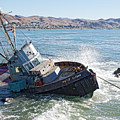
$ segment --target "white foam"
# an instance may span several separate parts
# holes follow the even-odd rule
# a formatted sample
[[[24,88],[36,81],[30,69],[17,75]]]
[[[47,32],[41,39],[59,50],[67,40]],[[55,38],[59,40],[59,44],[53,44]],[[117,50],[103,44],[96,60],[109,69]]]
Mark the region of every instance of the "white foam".
[[[45,112],[44,112],[33,119],[34,120],[68,120],[72,119],[73,116],[76,118],[74,119],[85,120],[83,116],[81,116],[79,112],[75,111],[78,109],[72,106],[74,106],[74,102],[61,99],[63,100],[59,101],[53,100],[55,104],[53,107]]]
[[[63,57],[55,60],[56,61],[60,60],[59,61],[63,60],[61,61],[66,61],[66,60],[79,62],[85,65],[85,66],[89,66],[87,67],[94,70],[93,71],[97,74],[96,75],[101,77],[102,78],[103,78],[108,81],[113,83],[114,84],[119,86],[120,88],[120,81],[119,83],[118,78],[114,77],[113,73],[118,66],[120,66],[120,63],[112,61],[104,62],[104,60],[102,60],[102,56],[100,56],[100,53],[96,50],[98,49],[95,49],[89,46],[87,46],[83,44],[81,45],[80,45],[79,49],[75,53],[71,52],[72,53],[67,53],[68,51],[65,53],[63,53]],[[93,95],[97,97],[94,99],[93,100],[97,99],[96,100],[96,102],[99,101],[99,103],[103,102],[103,103],[107,102],[113,98],[111,97],[114,97],[110,91],[114,92],[119,91],[120,91],[120,90],[109,84],[97,77],[97,79],[100,89],[95,91],[95,95]]]
[[[0,111],[0,119],[2,120],[3,117],[4,119],[3,113],[2,115],[2,111]]]
[[[67,114],[64,114],[65,111],[62,112],[64,113],[61,113],[62,111],[59,110],[63,108],[61,108],[62,106],[58,103],[56,103],[55,106],[45,112],[40,115],[39,115],[35,118],[33,119],[36,120],[49,120],[47,119],[52,120],[68,120],[69,118],[69,117],[65,115]]]

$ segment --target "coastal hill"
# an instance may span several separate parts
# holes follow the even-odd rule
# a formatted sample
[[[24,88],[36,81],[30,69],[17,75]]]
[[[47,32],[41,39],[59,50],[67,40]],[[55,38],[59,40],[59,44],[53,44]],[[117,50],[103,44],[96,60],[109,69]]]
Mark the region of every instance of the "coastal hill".
[[[109,19],[90,20],[84,19],[78,19],[62,18],[49,17],[35,16],[26,17],[19,15],[12,16],[10,15],[6,15],[6,17],[10,22],[11,23],[15,25],[17,29],[18,28],[25,28],[32,29],[30,28],[41,29],[96,29],[105,30],[103,29],[112,30],[112,29],[115,30],[120,29],[120,18],[116,19],[111,18]],[[8,26],[9,28],[9,25]]]

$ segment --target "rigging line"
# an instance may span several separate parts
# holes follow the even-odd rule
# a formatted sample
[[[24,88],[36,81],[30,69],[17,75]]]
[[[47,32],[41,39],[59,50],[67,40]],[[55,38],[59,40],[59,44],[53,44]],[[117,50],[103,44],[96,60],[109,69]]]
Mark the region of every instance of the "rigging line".
[[[9,43],[9,40],[8,37],[6,36],[5,31],[2,30],[2,27],[1,30],[5,36],[5,39],[7,39],[6,43],[7,42],[7,47]],[[6,50],[7,51],[8,58],[10,56],[10,53]],[[2,45],[2,42],[1,42],[1,45]],[[2,48],[3,49],[3,48]],[[7,49],[7,48],[6,49]]]
[[[27,39],[31,41],[31,39],[23,32],[21,31],[23,30],[18,29]],[[11,16],[10,17],[12,18],[16,20],[17,20],[15,17]],[[22,19],[21,21],[23,22]]]
[[[3,15],[3,17],[8,23],[9,24],[10,24],[12,28],[13,28],[12,24],[5,18],[5,15]]]
[[[24,58],[26,62],[28,60],[18,51],[20,54],[22,58],[23,56],[23,60]],[[7,55],[6,55],[5,50],[3,50],[4,52],[4,53],[6,56],[6,58],[8,56],[9,58],[9,54],[7,50]],[[4,33],[2,34],[5,34],[5,38],[8,39],[4,31],[2,29],[0,30]],[[2,45],[1,41],[0,44]],[[5,48],[1,48],[3,49],[4,49]],[[7,42],[8,44],[8,41]]]
[[[119,89],[120,89],[120,87],[104,79],[98,76],[97,77],[106,82]]]
[[[8,54],[6,53],[4,48],[1,42],[0,41],[0,46],[1,46],[6,58],[8,59]]]
[[[9,60],[5,57],[7,56],[4,56],[0,51],[0,54],[4,59]]]
[[[1,17],[0,16],[0,21],[2,25],[3,30],[4,28],[5,34],[7,37],[10,45],[14,53],[15,53],[16,50],[15,49],[11,39],[7,31],[5,26]]]
[[[3,16],[4,19],[13,27],[11,23],[9,23],[9,21]],[[26,60],[24,61],[27,61],[27,59],[25,59],[25,57],[19,52],[21,56],[22,57]],[[8,38],[3,30],[1,28],[2,31],[5,35],[7,39],[8,39]],[[29,39],[25,34],[21,31],[24,35],[25,36]]]
[[[1,30],[5,36],[4,38],[8,39],[5,33],[2,29],[3,28],[2,26]]]
[[[24,32],[23,32],[19,29],[18,29],[27,39],[31,41],[28,37],[27,34],[26,36]],[[5,16],[2,17],[13,27],[11,23],[5,18]],[[9,17],[13,17],[11,18],[18,20],[12,16]],[[22,20],[22,22],[23,22],[23,21]]]
[[[14,38],[15,50],[16,48],[16,37],[15,32],[15,28],[12,24],[12,23],[9,22],[5,17],[6,13],[3,17],[8,23],[9,24],[11,25],[12,31],[13,33],[14,31]]]
[[[31,41],[31,39],[23,32],[21,31],[23,30],[18,29],[27,39]]]

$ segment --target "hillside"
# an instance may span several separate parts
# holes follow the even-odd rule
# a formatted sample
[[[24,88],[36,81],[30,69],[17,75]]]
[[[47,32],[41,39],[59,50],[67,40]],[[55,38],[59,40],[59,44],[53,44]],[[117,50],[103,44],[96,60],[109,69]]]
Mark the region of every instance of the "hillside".
[[[29,28],[45,29],[102,29],[100,30],[105,29],[111,30],[113,29],[115,30],[120,29],[120,18],[116,19],[111,18],[109,19],[90,20],[84,19],[77,19],[61,18],[50,17],[34,16],[26,17],[18,15],[13,16],[7,15],[6,17],[10,22],[11,23],[15,25],[17,29],[18,28],[26,28],[31,29]],[[9,28],[9,25],[8,26]]]

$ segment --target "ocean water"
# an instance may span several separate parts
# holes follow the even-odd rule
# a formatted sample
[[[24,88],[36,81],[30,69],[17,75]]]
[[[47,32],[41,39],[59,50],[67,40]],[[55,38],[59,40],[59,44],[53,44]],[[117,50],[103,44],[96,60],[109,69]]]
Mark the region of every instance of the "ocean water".
[[[35,29],[29,30],[25,29],[21,30],[17,29],[16,31],[17,35],[17,47],[19,48],[23,45],[25,41],[32,41],[34,45],[39,51],[43,57],[48,57],[56,61],[74,61],[82,63],[89,68],[96,72],[99,85],[100,89],[96,90],[92,98],[88,99],[77,97],[73,97],[61,95],[48,94],[44,95],[22,95],[15,97],[11,104],[5,105],[0,104],[0,120],[120,120],[120,89],[114,87],[114,86],[110,85],[99,78],[99,76],[107,80],[120,87],[120,78],[114,77],[113,73],[120,65],[120,30],[52,30],[54,29],[42,30]],[[8,96],[7,97],[11,94],[7,87],[2,87],[1,85],[0,90],[0,98]]]

